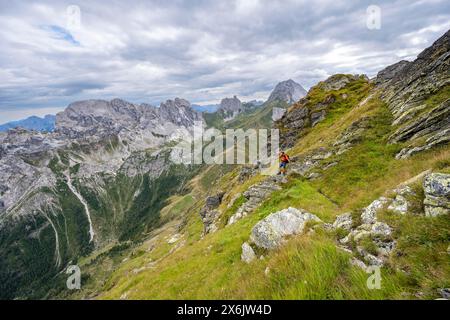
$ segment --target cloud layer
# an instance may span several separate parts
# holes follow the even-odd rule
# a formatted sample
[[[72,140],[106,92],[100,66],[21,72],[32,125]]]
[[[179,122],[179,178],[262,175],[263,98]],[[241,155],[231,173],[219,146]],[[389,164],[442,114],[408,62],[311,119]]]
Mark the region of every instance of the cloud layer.
[[[265,99],[277,82],[292,78],[307,88],[334,73],[363,73],[373,76],[382,68],[401,59],[412,59],[450,28],[450,2],[445,0],[350,1],[263,0],[217,1],[196,0],[184,1],[55,1],[42,1],[38,3],[0,0],[0,123],[46,110],[63,108],[72,101],[83,99],[120,97],[136,103],[146,102],[156,104],[166,99],[180,96],[198,104],[214,103],[226,96],[237,95],[245,100]],[[378,5],[381,10],[381,29],[371,30],[366,27],[368,5]],[[69,5],[77,5],[81,13],[80,26],[74,19],[74,8]]]

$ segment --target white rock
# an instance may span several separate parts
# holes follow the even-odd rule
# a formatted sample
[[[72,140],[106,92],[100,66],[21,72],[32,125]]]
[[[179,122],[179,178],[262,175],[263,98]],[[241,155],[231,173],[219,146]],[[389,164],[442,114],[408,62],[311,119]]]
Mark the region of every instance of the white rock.
[[[362,261],[358,259],[353,257],[353,258],[350,259],[350,264],[358,267],[364,270],[365,272],[367,268],[367,265]]]
[[[376,215],[378,211],[382,209],[384,205],[388,202],[388,199],[384,197],[380,197],[380,198],[374,201],[368,206],[364,209],[362,214],[361,215],[362,222],[365,224],[372,224],[376,222]]]
[[[337,216],[335,222],[333,223],[333,227],[336,229],[339,228],[350,231],[349,230],[351,229],[353,223],[351,213],[345,213]]]
[[[172,244],[176,242],[180,239],[181,235],[180,234],[177,234],[173,235],[168,241],[167,240],[168,244]]]
[[[251,237],[252,241],[259,247],[269,249],[273,249],[279,246],[283,241],[285,236],[293,235],[302,233],[306,222],[309,221],[321,221],[318,217],[308,212],[299,210],[295,208],[289,207],[289,208],[273,213],[268,216],[264,219],[260,221],[253,227]]]
[[[357,233],[353,234],[353,239],[357,242],[366,237],[370,236],[372,234],[368,231],[364,230],[359,230]]]
[[[396,212],[402,214],[406,214],[408,210],[408,202],[406,198],[402,195],[398,194],[392,202],[388,207],[388,209]]]
[[[249,263],[255,259],[256,257],[255,253],[251,246],[246,242],[245,241],[242,245],[242,249],[241,260],[247,263]]]
[[[374,223],[371,229],[371,233],[374,235],[390,236],[392,234],[392,230],[390,226],[383,222],[378,222]]]
[[[363,248],[359,246],[358,245],[357,250],[358,252],[370,266],[382,266],[383,264],[383,260],[369,253]]]
[[[425,210],[425,215],[430,217],[441,215],[446,215],[450,214],[450,174],[438,173],[431,173],[426,176],[423,183],[423,186],[425,194],[424,204]]]

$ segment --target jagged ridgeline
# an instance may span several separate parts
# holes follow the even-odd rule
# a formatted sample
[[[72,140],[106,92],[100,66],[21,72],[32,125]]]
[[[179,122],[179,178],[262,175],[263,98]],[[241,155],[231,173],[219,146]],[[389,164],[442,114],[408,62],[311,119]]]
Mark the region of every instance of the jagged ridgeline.
[[[188,133],[188,129],[201,117],[183,100],[168,101],[159,108],[143,105],[139,107],[117,99],[110,102],[97,100],[74,103],[57,116],[55,131],[47,134],[19,129],[10,130],[2,136],[0,185],[1,189],[0,278],[2,298],[46,296],[55,285],[54,277],[70,262],[74,263],[83,256],[106,246],[138,239],[164,222],[159,213],[169,197],[174,194],[182,194],[188,190],[186,182],[190,180],[198,169],[191,166],[177,165],[170,161],[170,142]]]
[[[235,95],[233,98],[226,98],[222,100],[217,111],[212,113],[205,113],[203,116],[208,127],[213,127],[220,130],[229,129],[248,129],[271,128],[274,120],[278,120],[285,112],[288,107],[306,95],[306,91],[301,85],[290,79],[277,84],[269,96],[267,101],[261,104],[253,102],[242,103]]]
[[[245,104],[236,97],[224,99],[216,113],[196,113],[184,99],[169,100],[158,108],[147,105],[134,105],[118,99],[110,101],[96,100],[73,103],[57,117],[54,132],[44,133],[15,129],[0,134],[0,298],[98,298],[102,299],[209,298],[324,299],[429,299],[448,296],[449,280],[448,257],[450,194],[450,124],[449,91],[450,31],[411,62],[404,61],[381,70],[373,80],[361,75],[334,75],[312,87],[306,95],[293,81],[281,82],[263,105]],[[279,128],[282,145],[291,157],[287,177],[265,175],[253,165],[180,165],[169,161],[170,149],[177,140],[186,136],[196,121],[204,121],[205,126],[219,128]],[[73,291],[66,290],[64,272],[68,264],[77,264],[82,270],[82,289]],[[368,267],[381,267],[382,283],[380,290],[367,288]]]

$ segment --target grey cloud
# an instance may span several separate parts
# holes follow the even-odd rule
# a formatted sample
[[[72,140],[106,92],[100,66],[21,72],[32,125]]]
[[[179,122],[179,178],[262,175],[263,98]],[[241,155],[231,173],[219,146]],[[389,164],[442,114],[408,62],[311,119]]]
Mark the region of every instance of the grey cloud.
[[[0,5],[2,16],[0,23],[0,77],[0,112],[14,108],[62,106],[79,99],[120,97],[138,103],[145,102],[156,104],[166,99],[180,96],[196,103],[218,101],[225,96],[235,95],[264,100],[277,82],[291,78],[308,87],[334,73],[346,72],[365,73],[372,76],[380,69],[403,58],[412,58],[450,28],[450,3],[446,1],[401,0],[393,1],[308,1],[304,0],[216,1],[197,0],[191,1],[99,1],[74,1],[81,8],[82,28],[74,31],[66,29],[65,10],[67,4],[48,0],[34,5],[26,1],[8,2],[1,0]],[[382,9],[382,29],[368,30],[365,24],[367,6],[374,4]],[[41,26],[52,26],[50,32]]]

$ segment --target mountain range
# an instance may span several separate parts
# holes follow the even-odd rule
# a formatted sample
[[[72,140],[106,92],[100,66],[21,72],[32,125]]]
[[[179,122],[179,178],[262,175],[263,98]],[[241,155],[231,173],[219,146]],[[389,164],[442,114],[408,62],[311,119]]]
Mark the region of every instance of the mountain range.
[[[238,97],[224,98],[215,113],[196,112],[187,100],[177,98],[163,102],[159,107],[120,100],[90,100],[74,102],[56,116],[54,130],[46,132],[14,128],[0,134],[0,298],[5,299],[410,299],[448,298],[450,273],[448,266],[448,244],[450,225],[450,73],[450,30],[412,61],[403,61],[381,70],[373,80],[364,75],[336,74],[318,83],[307,92],[292,80],[279,83],[264,104],[242,103]],[[281,147],[291,156],[287,176],[277,175],[278,165],[242,164],[181,164],[171,161],[176,144],[191,136],[194,126],[199,123],[205,128],[278,129]],[[79,266],[82,275],[81,290],[68,290],[66,269],[73,265]],[[367,272],[380,267],[383,285],[378,291],[367,287]]]
[[[55,115],[47,115],[42,118],[35,116],[31,116],[25,119],[16,121],[9,122],[4,124],[0,125],[0,132],[3,132],[13,128],[20,127],[24,128],[29,130],[44,131],[50,132],[54,130],[55,120],[56,119]]]
[[[0,132],[4,132],[10,129],[19,127],[30,130],[43,131],[52,132],[55,127],[56,115],[47,115],[43,117],[31,116],[26,119],[8,122],[0,125]],[[279,83],[272,92],[269,98],[270,101],[277,100],[285,100],[291,103],[305,95],[298,92],[307,92],[299,85],[292,80],[288,80]],[[213,113],[221,109],[223,110],[227,108],[222,105],[222,103],[227,103],[227,97],[219,104],[201,105],[193,104],[191,105],[192,109],[199,112]],[[245,103],[248,106],[259,106],[263,104],[263,101],[253,100]]]

